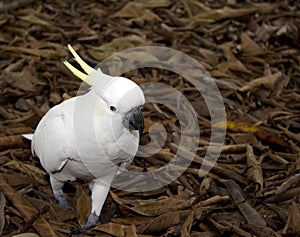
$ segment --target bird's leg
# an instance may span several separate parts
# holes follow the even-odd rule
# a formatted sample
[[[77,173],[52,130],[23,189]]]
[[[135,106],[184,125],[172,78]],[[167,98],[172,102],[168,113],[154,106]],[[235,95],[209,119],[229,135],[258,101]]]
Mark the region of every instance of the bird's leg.
[[[72,230],[71,234],[77,234],[82,230],[89,229],[95,226],[98,220],[103,206],[107,196],[110,186],[98,180],[92,183],[94,184],[89,186],[92,188],[92,210],[85,225],[83,226],[76,227]]]
[[[66,198],[62,190],[62,188],[64,184],[64,182],[57,180],[53,174],[50,174],[50,181],[54,196],[58,203],[61,207],[69,210],[75,212],[74,208],[72,208],[66,199]]]

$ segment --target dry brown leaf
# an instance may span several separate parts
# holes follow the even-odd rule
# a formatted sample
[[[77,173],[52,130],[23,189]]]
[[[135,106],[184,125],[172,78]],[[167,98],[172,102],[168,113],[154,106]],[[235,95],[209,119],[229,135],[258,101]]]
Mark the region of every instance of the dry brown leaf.
[[[14,188],[16,187],[20,187],[32,184],[32,185],[36,185],[38,183],[31,177],[30,177],[20,174],[2,174],[3,179],[12,187]],[[8,164],[7,162],[6,164]]]
[[[208,49],[203,48],[199,48],[198,50],[201,55],[212,65],[216,65],[218,62],[218,58],[217,54],[213,51]]]
[[[126,49],[145,45],[146,43],[145,39],[141,38],[140,36],[134,35],[128,35],[130,36],[126,36],[113,39],[111,42],[104,44],[98,47],[90,46],[88,50],[88,52],[91,56],[97,60],[102,60],[116,52],[121,51]]]
[[[21,162],[15,159],[16,160],[12,160],[4,164],[7,166],[17,170],[23,173],[28,175],[29,177],[33,178],[33,179],[32,183],[34,184],[36,180],[37,181],[41,184],[46,185],[48,184],[47,180],[45,178],[46,171],[42,170],[39,168],[32,165]],[[16,180],[18,180],[17,177]]]
[[[190,207],[195,200],[195,196],[188,199],[180,197],[169,197],[163,196],[156,199],[138,200],[127,200],[119,197],[115,194],[111,192],[111,194],[114,200],[120,205],[124,207],[141,215],[148,216],[156,216],[161,215],[165,213],[174,211],[186,209],[186,208]]]
[[[285,192],[294,185],[298,184],[300,181],[300,174],[295,174],[292,176],[280,185],[274,192],[274,193],[276,196],[281,194]]]
[[[208,192],[211,186],[213,180],[210,176],[206,176],[202,179],[204,180],[201,182],[199,193],[201,197],[205,197],[208,196]]]
[[[285,201],[291,199],[300,194],[300,187],[294,187],[289,189],[285,192],[280,194],[281,195],[276,196],[272,196],[264,200],[266,201],[263,202],[267,203],[271,203],[275,202],[276,203]]]
[[[24,137],[23,139],[22,135],[11,135],[13,136],[1,137],[0,138],[0,150],[7,149],[5,148],[19,147],[23,147],[23,148],[27,147],[27,146],[24,141]]]
[[[207,207],[220,203],[224,203],[225,201],[229,201],[230,199],[230,197],[228,195],[224,196],[223,196],[218,195],[214,196],[199,202],[195,205],[195,208],[198,208],[198,206],[201,210],[201,207],[206,207],[207,205]]]
[[[232,180],[227,180],[226,182],[225,180],[225,185],[234,202],[238,204],[237,205],[242,214],[248,223],[259,226],[266,226],[267,224],[266,222],[256,210],[247,202],[242,193],[242,191],[240,187]]]
[[[149,8],[165,7],[169,6],[172,3],[168,0],[160,0],[162,1],[156,0],[148,0],[150,1],[138,2],[129,2],[118,11],[111,16],[112,17],[131,18],[137,18],[145,16],[145,14],[151,15],[152,13],[153,15],[155,14],[146,9]]]
[[[156,218],[147,225],[146,225],[142,231],[143,234],[146,234],[158,232],[165,230],[171,227],[180,223],[182,223],[183,225],[184,220],[190,215],[191,211],[189,210],[182,210],[184,211],[169,212],[162,215]]]
[[[26,16],[20,16],[19,18],[24,21],[27,21],[33,24],[40,25],[47,28],[48,29],[55,29],[55,27],[47,21],[45,21],[41,19],[34,15],[28,15]]]
[[[258,196],[261,194],[263,187],[263,176],[262,172],[261,165],[256,159],[254,154],[253,149],[250,145],[247,145],[247,149],[246,153],[247,159],[247,179],[249,183],[248,187],[246,188],[249,194],[255,194],[253,195]]]
[[[202,231],[200,232],[192,232],[190,236],[191,237],[216,237],[219,235],[211,231]]]
[[[283,92],[283,91],[286,87],[290,81],[290,76],[283,76],[283,78],[282,76],[278,82],[276,82],[276,83],[272,93],[270,93],[269,98],[272,98],[277,99],[282,98],[284,97]],[[296,100],[297,102],[297,99]]]
[[[221,47],[227,59],[227,63],[226,68],[234,71],[245,72],[243,73],[251,74],[251,71],[245,67],[245,65],[235,57],[231,50],[230,44],[226,43],[221,46]]]
[[[272,91],[277,81],[282,77],[282,73],[280,72],[276,72],[278,73],[272,74],[272,75],[259,78],[253,80],[248,83],[240,88],[239,90],[243,92],[248,91],[253,92],[257,90],[264,89],[266,89]]]
[[[248,55],[259,55],[265,53],[265,51],[254,41],[245,33],[242,33],[241,36],[241,45],[243,53],[247,54]]]
[[[43,170],[40,168],[30,164],[24,164],[24,167],[26,167],[28,171],[27,174],[32,177],[36,177],[36,175],[41,176],[45,176],[47,173]]]
[[[289,216],[285,227],[283,232],[286,233],[288,230],[293,231],[300,231],[300,215],[297,204],[293,201],[292,200],[291,205],[289,211]]]
[[[20,54],[27,54],[37,56],[43,58],[51,59],[56,60],[66,57],[67,55],[66,51],[60,51],[49,49],[36,49],[21,47],[10,46],[6,47],[0,47],[3,51],[9,51],[14,52]]]
[[[275,231],[268,227],[262,226],[253,225],[248,223],[245,226],[245,228],[250,230],[252,234],[251,236],[253,236],[254,233],[256,235],[254,236],[263,237],[267,237],[265,236],[272,237],[281,237],[282,235],[277,234]]]
[[[149,15],[149,11],[145,10],[143,4],[134,2],[129,2],[121,9],[112,15],[111,17],[131,18],[135,18],[142,17],[145,13],[145,11],[147,11],[146,14],[148,13]]]
[[[9,26],[4,26],[5,30],[7,30],[9,32],[20,35],[24,37],[28,35],[29,31],[28,33],[28,29],[25,29],[21,27],[13,26],[7,25]]]
[[[267,14],[272,12],[276,10],[278,10],[279,7],[285,4],[284,2],[275,2],[271,3],[265,2],[249,2],[250,4],[256,8],[257,8],[258,11],[262,13]]]
[[[24,233],[22,234],[14,235],[11,237],[41,237],[39,235],[32,233]]]
[[[18,193],[5,182],[3,181],[3,177],[1,177],[0,180],[0,190],[13,204],[20,213],[26,222],[30,221],[32,218],[36,218],[32,225],[35,230],[42,236],[47,232],[47,236],[52,237],[56,237],[57,235],[48,222],[41,216],[39,216],[39,211],[28,202],[22,195]]]
[[[1,26],[7,22],[7,19],[0,19],[0,26]]]
[[[243,9],[233,9],[226,7],[222,9],[212,10],[200,13],[196,15],[192,18],[195,22],[203,20],[208,20],[212,22],[227,19],[232,19],[241,17],[246,16],[252,14],[258,10],[254,7],[251,7]]]
[[[35,92],[35,88],[34,85],[29,78],[33,75],[31,75],[25,72],[9,72],[3,71],[0,77],[1,83],[2,84],[7,83],[7,86],[10,86],[19,89],[26,92]]]
[[[78,222],[81,226],[85,224],[91,211],[91,200],[90,196],[86,193],[80,185],[77,185],[76,188],[76,199],[77,201],[76,206],[76,210],[78,214]]]
[[[49,101],[55,104],[57,104],[62,101],[62,98],[59,93],[55,92],[51,92],[50,95]]]
[[[240,228],[227,221],[223,220],[218,222],[222,225],[224,226],[222,227],[226,230],[227,229],[236,234],[239,236],[248,237],[252,237],[253,235],[249,233],[248,233]]]
[[[207,11],[212,10],[204,4],[196,0],[181,0],[185,8],[185,9],[190,17],[195,16],[193,15],[197,14],[202,11],[206,12]]]
[[[260,139],[269,143],[274,143],[272,144],[278,145],[282,147],[288,148],[289,146],[286,142],[279,137],[277,135],[263,129],[259,129],[261,130],[256,131],[255,134]]]
[[[117,223],[125,225],[131,225],[140,226],[138,225],[146,224],[152,221],[152,220],[156,218],[154,217],[136,216],[132,216],[134,217],[126,217],[118,218],[114,218],[111,220],[113,223]]]
[[[92,229],[97,230],[98,230],[109,234],[113,236],[120,237],[126,237],[128,236],[133,237],[137,237],[135,225],[124,225],[110,222],[110,223],[98,225],[94,228]]]
[[[194,217],[195,213],[192,211],[186,219],[183,224],[181,230],[181,236],[184,237],[189,237],[191,232],[192,224],[193,226]]]

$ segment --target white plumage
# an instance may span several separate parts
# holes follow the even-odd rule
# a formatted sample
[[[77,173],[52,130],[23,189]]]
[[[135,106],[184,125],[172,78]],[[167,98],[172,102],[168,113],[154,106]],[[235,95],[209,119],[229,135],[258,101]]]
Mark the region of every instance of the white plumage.
[[[42,165],[50,175],[50,180],[54,195],[60,205],[66,208],[72,209],[66,200],[62,191],[62,187],[65,181],[71,181],[77,179],[87,180],[91,182],[92,200],[92,210],[86,225],[76,229],[74,233],[87,228],[94,226],[99,216],[111,183],[120,165],[129,164],[132,160],[138,148],[139,134],[143,129],[143,119],[140,108],[145,102],[144,95],[141,89],[132,81],[122,77],[112,77],[104,74],[99,70],[94,70],[81,60],[71,46],[68,46],[75,59],[87,74],[81,72],[66,61],[66,66],[77,76],[91,85],[91,90],[84,95],[72,98],[50,109],[40,122],[37,127],[32,139],[32,152],[39,157]]]

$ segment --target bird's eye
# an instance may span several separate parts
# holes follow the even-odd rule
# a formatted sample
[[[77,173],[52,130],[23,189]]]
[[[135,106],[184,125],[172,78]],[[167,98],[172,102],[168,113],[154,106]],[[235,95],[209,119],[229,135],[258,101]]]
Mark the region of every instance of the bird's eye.
[[[110,106],[110,110],[114,112],[117,110],[116,107],[112,106]]]

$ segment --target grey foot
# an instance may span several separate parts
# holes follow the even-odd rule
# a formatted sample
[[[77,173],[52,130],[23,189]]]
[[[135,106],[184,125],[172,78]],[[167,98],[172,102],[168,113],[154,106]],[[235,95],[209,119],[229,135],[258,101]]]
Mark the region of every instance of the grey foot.
[[[82,226],[74,227],[71,232],[69,236],[70,236],[78,234],[83,230],[85,230],[95,227],[97,222],[99,218],[99,216],[94,212],[92,212],[89,216],[86,224]]]
[[[67,209],[73,212],[75,212],[75,209],[72,207],[70,205],[66,199],[65,196],[62,191],[61,192],[54,194],[54,196],[58,203],[60,207]]]

